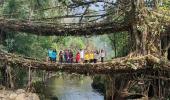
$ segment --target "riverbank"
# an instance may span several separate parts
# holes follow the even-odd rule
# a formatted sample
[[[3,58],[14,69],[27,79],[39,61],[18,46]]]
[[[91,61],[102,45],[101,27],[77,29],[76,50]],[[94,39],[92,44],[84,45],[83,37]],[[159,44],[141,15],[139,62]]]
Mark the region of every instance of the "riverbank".
[[[38,95],[34,93],[29,93],[22,89],[19,89],[14,91],[10,90],[0,90],[0,100],[40,100]]]

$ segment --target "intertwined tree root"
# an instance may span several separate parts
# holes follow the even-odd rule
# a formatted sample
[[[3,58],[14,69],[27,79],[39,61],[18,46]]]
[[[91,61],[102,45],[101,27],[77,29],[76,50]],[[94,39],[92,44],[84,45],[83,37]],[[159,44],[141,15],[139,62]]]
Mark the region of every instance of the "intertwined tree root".
[[[0,55],[0,61],[11,66],[16,66],[28,68],[30,67],[33,69],[45,70],[50,71],[64,71],[74,73],[87,74],[85,73],[96,74],[111,74],[115,72],[119,73],[125,73],[138,71],[147,69],[148,68],[153,69],[158,68],[163,70],[170,71],[170,64],[164,60],[162,60],[152,55],[139,56],[135,57],[125,57],[113,59],[112,61],[101,63],[94,64],[92,63],[83,64],[77,63],[69,64],[63,63],[65,64],[53,63],[52,63],[44,61],[39,61],[36,59],[20,56],[8,53],[1,52]]]

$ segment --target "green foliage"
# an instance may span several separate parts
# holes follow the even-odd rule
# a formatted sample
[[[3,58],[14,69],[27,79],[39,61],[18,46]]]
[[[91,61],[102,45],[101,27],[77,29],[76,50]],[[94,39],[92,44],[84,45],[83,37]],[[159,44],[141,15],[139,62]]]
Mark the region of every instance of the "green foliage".
[[[15,53],[22,54],[26,56],[32,56],[30,57],[40,58],[40,59],[45,57],[46,55],[46,48],[49,48],[50,44],[52,44],[52,42],[50,41],[46,41],[49,39],[47,38],[41,37],[39,40],[38,36],[25,34],[26,33],[17,33],[19,34],[12,32],[10,32],[6,34],[7,36],[5,41],[4,42],[5,47],[6,51]],[[46,42],[41,42],[44,41]]]
[[[77,38],[72,37],[69,37],[65,38],[66,43],[65,41],[65,46],[69,48],[75,49],[78,48],[76,49],[85,48],[85,46],[84,42],[81,37],[75,37]],[[69,41],[68,42],[68,40],[69,40]]]
[[[110,35],[110,38],[112,42],[112,46],[113,48],[116,52],[116,57],[124,56],[128,54],[130,49],[128,46],[129,42],[128,43],[129,39],[129,34],[126,32],[121,32],[117,33],[114,33]]]
[[[26,19],[28,15],[27,11],[28,13],[28,6],[24,5],[21,5],[23,4],[19,1],[21,0],[8,0],[8,2],[5,2],[3,6],[3,12],[2,12],[5,17],[14,18],[22,19]]]
[[[115,39],[111,39],[114,35],[109,36],[105,35],[98,37],[87,38],[83,37],[62,37],[64,36],[55,37],[51,36],[47,37],[31,35],[24,33],[8,32],[6,39],[4,42],[7,51],[25,55],[25,56],[29,56],[41,59],[45,59],[47,53],[47,49],[52,48],[54,48],[58,50],[69,49],[73,49],[74,53],[77,49],[84,48],[86,48],[87,44],[91,44],[89,45],[97,49],[101,49],[105,48],[112,52],[108,52],[111,53],[108,55],[113,56],[113,51],[114,50],[107,47],[111,46],[109,45],[116,46],[117,55],[125,55],[127,52],[126,48],[127,42],[127,36],[122,34],[117,34],[115,35]],[[57,0],[59,1],[53,0],[6,0],[3,5],[0,13],[6,17],[12,18],[23,19],[29,19],[29,18],[33,19],[37,19],[53,17],[64,14],[66,12],[65,7],[65,5],[67,5],[71,4],[70,0]],[[61,10],[56,9],[52,9],[44,10],[44,9],[57,6],[57,5],[61,5]],[[112,15],[114,16],[109,16],[115,19],[122,19],[121,17],[117,15]],[[83,2],[81,0],[75,1],[71,3],[78,4]],[[53,22],[55,21],[57,22],[61,20],[48,20]],[[111,12],[109,9],[106,11]],[[87,41],[92,41],[88,43]]]
[[[8,3],[7,3],[5,8],[4,9],[4,13],[9,14],[16,13],[18,8],[19,8],[17,0],[9,0]]]
[[[164,16],[165,14],[169,16],[170,12],[170,1],[168,0],[162,0],[161,6],[160,4],[158,11],[159,9],[159,13],[160,11]]]
[[[69,4],[69,0],[57,0],[64,5],[68,5]]]
[[[18,53],[25,54],[23,55],[37,57],[42,58],[44,55],[44,53],[39,51],[43,51],[43,48],[39,46],[41,45],[39,39],[38,41],[37,36],[28,35],[23,33],[19,33],[21,34],[17,34],[15,37],[15,51]]]
[[[17,88],[22,88],[27,84],[28,74],[26,69],[25,71],[25,69],[18,66],[14,66],[16,67],[13,67],[14,73],[12,74],[16,76],[14,76],[15,82],[16,89]]]
[[[24,55],[27,56],[40,59],[44,61],[47,55],[47,50],[51,48],[54,49],[58,50],[71,49],[74,51],[78,50],[76,49],[84,48],[85,46],[85,45],[81,37],[63,37],[47,36],[49,37],[42,36],[38,36],[30,34],[23,33],[19,33],[9,32],[8,34],[7,32],[7,37],[5,41],[4,42],[6,49],[9,52],[11,52]]]

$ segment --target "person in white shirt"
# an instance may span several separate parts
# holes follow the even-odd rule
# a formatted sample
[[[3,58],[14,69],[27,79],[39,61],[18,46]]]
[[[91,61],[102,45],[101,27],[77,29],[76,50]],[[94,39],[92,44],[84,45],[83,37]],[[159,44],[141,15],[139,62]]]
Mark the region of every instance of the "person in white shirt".
[[[82,49],[80,49],[80,56],[81,62],[84,62],[84,50]]]
[[[96,50],[94,53],[94,63],[97,63],[97,61],[99,58],[99,52]]]

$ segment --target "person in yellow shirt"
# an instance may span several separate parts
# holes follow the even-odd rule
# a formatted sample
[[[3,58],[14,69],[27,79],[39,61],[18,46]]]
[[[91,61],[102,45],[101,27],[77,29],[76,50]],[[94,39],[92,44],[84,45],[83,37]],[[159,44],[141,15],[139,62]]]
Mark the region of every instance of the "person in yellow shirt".
[[[89,64],[91,60],[91,53],[92,52],[88,51],[88,60]]]
[[[94,54],[93,49],[90,53],[90,62],[91,64],[94,60]]]
[[[86,64],[87,63],[89,62],[90,55],[89,57],[89,53],[86,49],[85,54],[84,58]]]

